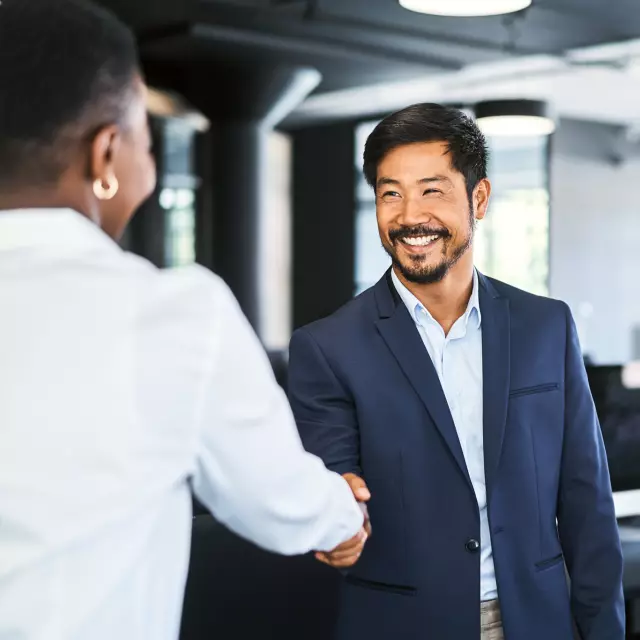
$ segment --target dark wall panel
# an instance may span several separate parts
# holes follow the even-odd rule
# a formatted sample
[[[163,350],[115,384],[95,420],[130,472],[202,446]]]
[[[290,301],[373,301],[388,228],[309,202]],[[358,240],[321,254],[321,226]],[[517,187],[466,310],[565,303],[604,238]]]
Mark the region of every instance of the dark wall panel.
[[[354,263],[355,203],[354,128],[352,122],[334,125],[301,129],[293,132],[293,326],[296,328],[330,314],[349,300],[353,294]]]

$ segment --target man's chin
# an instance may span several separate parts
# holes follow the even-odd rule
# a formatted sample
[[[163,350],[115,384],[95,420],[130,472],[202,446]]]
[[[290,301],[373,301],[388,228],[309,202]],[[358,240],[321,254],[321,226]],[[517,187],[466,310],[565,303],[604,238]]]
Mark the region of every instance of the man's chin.
[[[432,265],[426,264],[422,264],[418,267],[414,264],[408,265],[398,260],[394,260],[394,267],[402,276],[405,280],[414,284],[434,284],[442,281],[449,271],[449,266],[446,262]]]

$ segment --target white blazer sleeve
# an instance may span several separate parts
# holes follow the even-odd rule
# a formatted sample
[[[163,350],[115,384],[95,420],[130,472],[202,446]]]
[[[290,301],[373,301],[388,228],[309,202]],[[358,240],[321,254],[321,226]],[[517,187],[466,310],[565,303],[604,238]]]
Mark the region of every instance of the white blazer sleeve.
[[[265,352],[230,291],[219,279],[213,277],[214,317],[206,320],[213,332],[213,345],[209,372],[204,386],[196,469],[192,485],[197,496],[222,523],[241,536],[268,550],[288,555],[300,554],[315,550],[329,551],[355,535],[363,524],[363,515],[346,482],[338,475],[328,471],[320,459],[304,451],[286,396],[277,383]]]

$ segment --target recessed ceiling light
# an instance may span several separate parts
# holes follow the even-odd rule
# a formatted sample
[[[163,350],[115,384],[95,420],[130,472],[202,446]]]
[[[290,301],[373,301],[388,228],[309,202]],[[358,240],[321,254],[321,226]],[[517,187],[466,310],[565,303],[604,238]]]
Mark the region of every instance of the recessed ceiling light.
[[[443,16],[467,17],[488,16],[506,14],[518,11],[527,8],[532,4],[532,0],[399,0],[400,5],[409,10],[421,13]]]
[[[478,126],[486,136],[540,136],[549,135],[555,131],[556,126],[555,121],[546,102],[542,101],[521,99],[522,100],[497,100],[478,103],[474,109]]]

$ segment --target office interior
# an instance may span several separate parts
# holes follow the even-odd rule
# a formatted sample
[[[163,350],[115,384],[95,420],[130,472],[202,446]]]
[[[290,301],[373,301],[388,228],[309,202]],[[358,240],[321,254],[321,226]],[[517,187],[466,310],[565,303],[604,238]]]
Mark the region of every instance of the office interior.
[[[293,329],[330,313],[379,279],[389,265],[376,233],[374,198],[362,175],[360,164],[365,137],[385,114],[419,101],[452,104],[485,121],[491,153],[490,175],[494,190],[488,219],[478,227],[476,258],[480,271],[529,291],[566,300],[576,318],[589,378],[606,443],[624,548],[629,638],[640,638],[640,390],[640,213],[636,188],[640,175],[640,13],[634,0],[520,0],[521,9],[500,15],[481,16],[424,14],[390,0],[102,0],[136,30],[150,92],[149,107],[160,179],[155,195],[141,208],[122,244],[161,267],[177,267],[197,261],[225,278],[269,353],[279,382],[286,386],[286,348]],[[192,554],[182,629],[183,640],[256,638],[329,639],[336,610],[339,575],[309,558],[277,558],[231,535],[195,505]],[[432,1],[428,5],[463,6],[462,0]]]

